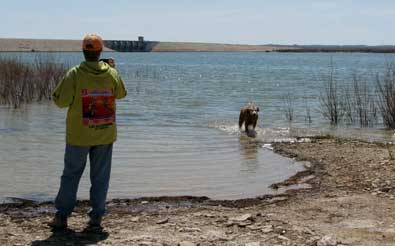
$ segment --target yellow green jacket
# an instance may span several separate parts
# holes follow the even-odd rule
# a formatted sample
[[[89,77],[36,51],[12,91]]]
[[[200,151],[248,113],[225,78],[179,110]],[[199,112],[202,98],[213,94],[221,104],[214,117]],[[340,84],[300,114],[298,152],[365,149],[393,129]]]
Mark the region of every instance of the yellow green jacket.
[[[85,61],[69,70],[55,89],[52,95],[55,104],[61,108],[68,107],[66,123],[66,142],[73,145],[86,146],[109,144],[115,141],[117,136],[116,121],[116,99],[120,99],[126,96],[127,92],[123,82],[117,71],[104,62],[90,62]]]

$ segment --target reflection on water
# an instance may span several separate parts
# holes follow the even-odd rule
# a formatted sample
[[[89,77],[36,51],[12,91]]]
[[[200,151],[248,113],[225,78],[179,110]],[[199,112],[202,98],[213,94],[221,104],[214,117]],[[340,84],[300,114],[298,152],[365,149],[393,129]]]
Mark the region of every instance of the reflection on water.
[[[257,141],[253,138],[248,137],[243,134],[241,134],[239,138],[240,146],[240,153],[242,157],[242,164],[246,167],[249,172],[256,172],[256,169],[259,168],[258,149],[261,148],[262,144]]]

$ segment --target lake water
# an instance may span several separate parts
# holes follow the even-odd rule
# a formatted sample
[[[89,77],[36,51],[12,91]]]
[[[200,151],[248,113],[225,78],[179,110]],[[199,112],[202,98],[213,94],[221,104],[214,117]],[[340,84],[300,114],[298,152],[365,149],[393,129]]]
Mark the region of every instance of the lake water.
[[[267,187],[273,183],[283,180],[302,169],[301,165],[275,154],[262,146],[273,141],[290,141],[294,135],[307,136],[329,134],[352,137],[367,140],[392,141],[393,132],[380,129],[362,129],[351,126],[331,127],[319,111],[319,97],[323,87],[323,77],[329,73],[331,64],[335,65],[336,78],[342,83],[349,83],[355,71],[372,81],[376,73],[384,70],[386,63],[395,59],[394,55],[350,53],[283,53],[104,53],[104,56],[115,57],[118,69],[125,82],[129,95],[117,104],[118,140],[114,147],[112,175],[109,198],[169,195],[201,195],[222,199],[246,198],[275,192]],[[18,197],[34,199],[53,199],[58,189],[63,163],[65,127],[65,110],[57,109],[51,102],[24,106],[20,110],[0,106],[0,197]],[[256,138],[249,138],[240,133],[237,125],[240,108],[252,101],[261,108]],[[52,53],[50,57],[55,57],[58,61],[72,65],[78,64],[83,58],[81,53]],[[288,93],[292,94],[295,118],[291,124],[284,117],[284,96]],[[79,188],[79,198],[87,198],[89,191],[88,167]],[[0,53],[0,57],[15,56],[27,61],[35,59],[35,53]],[[310,109],[312,123],[306,123],[306,108]]]

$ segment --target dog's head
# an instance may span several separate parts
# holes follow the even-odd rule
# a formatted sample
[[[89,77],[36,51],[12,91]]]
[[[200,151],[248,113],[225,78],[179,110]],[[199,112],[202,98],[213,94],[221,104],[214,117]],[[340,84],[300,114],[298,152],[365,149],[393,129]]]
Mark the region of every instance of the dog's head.
[[[258,115],[259,109],[259,107],[254,104],[250,103],[249,103],[247,107],[246,107],[248,114],[253,115]]]

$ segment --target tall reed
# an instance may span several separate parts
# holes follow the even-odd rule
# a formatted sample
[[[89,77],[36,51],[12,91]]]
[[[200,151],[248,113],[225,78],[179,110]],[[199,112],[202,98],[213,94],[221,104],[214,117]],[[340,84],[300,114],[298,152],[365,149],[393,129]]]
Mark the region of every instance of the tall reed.
[[[366,127],[373,126],[377,121],[377,108],[374,95],[370,88],[365,80],[356,74],[354,74],[353,79],[353,95],[352,97],[353,101],[354,111],[361,127]]]
[[[388,64],[383,76],[377,75],[376,80],[377,89],[378,93],[378,104],[383,121],[384,126],[390,129],[395,129],[395,68],[393,64]]]
[[[338,87],[337,82],[335,78],[335,71],[332,61],[330,70],[327,78],[324,79],[324,92],[320,94],[320,98],[321,110],[322,115],[329,120],[332,125],[337,125],[342,118],[344,114],[343,105],[344,105],[343,98],[339,91],[338,92]]]
[[[284,95],[282,99],[283,101],[283,112],[286,119],[287,120],[290,122],[294,120],[294,103],[295,99],[293,95],[292,97],[292,94],[288,92],[286,95]]]
[[[367,79],[362,73],[354,72],[351,82],[346,80],[342,81],[337,81],[335,77],[335,70],[332,64],[331,66],[329,75],[324,81],[323,91],[320,95],[320,102],[321,106],[320,110],[323,116],[329,120],[331,124],[336,125],[342,122],[348,124],[359,124],[360,127],[372,127],[378,123],[378,106],[376,101],[377,97],[377,94],[373,86],[369,86]]]
[[[51,93],[61,78],[61,77],[66,71],[66,66],[63,64],[57,64],[53,58],[46,58],[38,57],[31,63],[25,63],[19,58],[0,58],[0,104],[12,106],[16,108],[26,103],[37,102],[50,99]]]
[[[307,101],[306,98],[304,102],[305,106],[305,123],[311,124],[312,122],[311,111],[310,106]]]

